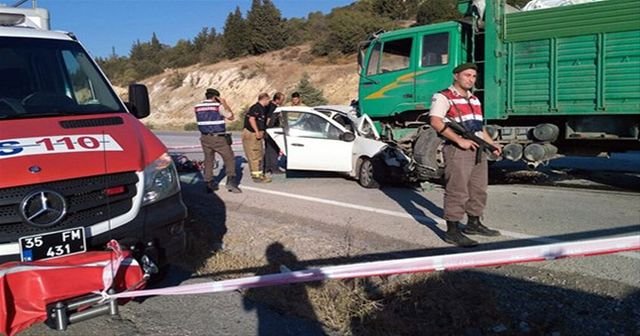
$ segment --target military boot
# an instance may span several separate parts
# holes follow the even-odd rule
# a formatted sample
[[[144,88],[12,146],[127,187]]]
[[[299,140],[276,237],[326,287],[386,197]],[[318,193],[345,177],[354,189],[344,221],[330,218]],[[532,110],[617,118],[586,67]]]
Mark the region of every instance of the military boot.
[[[468,215],[468,221],[466,226],[463,230],[464,233],[472,235],[495,236],[499,236],[502,234],[497,230],[493,230],[483,225],[480,220],[479,216],[472,216]]]
[[[242,193],[242,191],[238,186],[235,179],[235,176],[229,176],[228,178],[227,176],[226,186],[228,191],[234,193]]]
[[[478,245],[478,243],[464,235],[460,230],[458,226],[460,223],[457,221],[447,221],[447,230],[444,236],[444,241],[451,244],[462,247],[473,247]]]

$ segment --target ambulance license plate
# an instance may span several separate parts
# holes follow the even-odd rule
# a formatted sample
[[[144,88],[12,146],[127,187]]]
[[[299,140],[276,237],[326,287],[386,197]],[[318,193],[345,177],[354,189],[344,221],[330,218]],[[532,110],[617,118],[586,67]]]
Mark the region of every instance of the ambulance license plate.
[[[38,235],[28,236],[19,238],[20,252],[21,260],[25,262],[57,257],[79,253],[86,252],[86,241],[84,228],[80,227]]]

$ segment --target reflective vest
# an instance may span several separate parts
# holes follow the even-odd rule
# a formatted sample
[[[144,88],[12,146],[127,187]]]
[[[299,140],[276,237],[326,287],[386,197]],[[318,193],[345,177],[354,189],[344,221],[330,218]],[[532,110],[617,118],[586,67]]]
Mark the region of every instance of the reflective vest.
[[[196,116],[197,123],[199,131],[204,134],[213,133],[225,133],[226,130],[224,118],[220,111],[223,108],[220,103],[209,100],[204,100],[204,101],[196,105],[194,109]]]
[[[446,89],[439,92],[447,98],[449,102],[449,109],[446,114],[446,119],[454,120],[459,123],[468,131],[475,133],[483,131],[483,117],[481,104],[478,98],[472,95],[468,98],[464,97],[449,89]]]

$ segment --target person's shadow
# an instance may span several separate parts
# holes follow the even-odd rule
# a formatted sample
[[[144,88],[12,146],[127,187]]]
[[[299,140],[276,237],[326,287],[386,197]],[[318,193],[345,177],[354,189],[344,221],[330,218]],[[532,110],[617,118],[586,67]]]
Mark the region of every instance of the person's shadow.
[[[278,335],[325,335],[324,330],[318,322],[318,318],[309,298],[306,286],[321,286],[320,281],[311,283],[289,284],[263,288],[254,288],[247,290],[243,298],[243,304],[246,311],[256,310],[258,321],[258,330],[257,335],[261,336]],[[266,258],[269,264],[257,272],[256,276],[284,272],[295,271],[303,269],[296,255],[287,249],[279,242],[274,242],[266,248]],[[297,321],[284,320],[274,312],[275,306],[285,312],[293,312],[311,322],[302,324]]]
[[[383,193],[396,202],[406,211],[406,213],[412,216],[414,220],[432,230],[440,239],[444,238],[445,231],[438,227],[436,218],[443,218],[444,212],[442,208],[436,205],[425,197],[413,187],[409,188],[397,188],[385,186],[380,188]],[[425,213],[424,209],[428,210],[429,214]]]

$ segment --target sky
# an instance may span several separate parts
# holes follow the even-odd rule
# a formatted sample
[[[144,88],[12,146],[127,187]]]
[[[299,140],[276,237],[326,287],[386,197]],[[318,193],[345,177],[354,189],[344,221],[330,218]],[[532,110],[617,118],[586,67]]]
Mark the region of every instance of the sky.
[[[49,10],[51,29],[73,32],[94,57],[105,57],[111,55],[113,46],[117,55],[128,56],[131,46],[136,40],[149,41],[154,31],[163,44],[173,45],[180,39],[191,39],[205,27],[214,27],[220,34],[227,16],[238,5],[245,16],[251,5],[251,0],[82,0],[37,0],[37,6]],[[285,18],[298,17],[306,17],[309,12],[319,11],[329,13],[332,8],[348,5],[356,0],[272,0]],[[0,0],[0,4],[14,5],[18,0]],[[27,8],[31,6],[31,0],[21,6]]]

